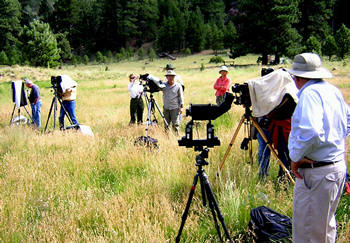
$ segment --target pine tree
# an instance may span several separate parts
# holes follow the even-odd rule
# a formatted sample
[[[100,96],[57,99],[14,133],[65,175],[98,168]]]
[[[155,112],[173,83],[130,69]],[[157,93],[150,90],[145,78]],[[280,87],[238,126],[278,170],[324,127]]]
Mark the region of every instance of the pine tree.
[[[334,37],[332,35],[328,35],[325,40],[322,47],[322,51],[323,55],[329,56],[328,57],[330,62],[332,56],[337,54],[337,48],[338,48]]]
[[[17,44],[17,38],[21,29],[20,22],[20,6],[17,0],[0,0],[0,50],[4,50],[6,48]]]
[[[204,22],[204,21],[203,17],[199,8],[197,8],[195,12],[191,15],[190,15],[186,32],[186,40],[187,44],[186,46],[190,48],[192,52],[197,52],[203,50],[205,43]]]
[[[343,24],[336,33],[335,38],[336,43],[337,43],[338,50],[338,54],[337,54],[339,58],[344,59],[346,55],[349,55],[350,53],[350,29],[348,28]]]
[[[34,20],[29,26],[25,26],[21,35],[21,40],[23,44],[22,49],[22,53],[26,53],[26,60],[30,62],[30,64],[35,66],[54,67],[58,66],[59,64],[58,60],[60,59],[60,50],[57,46],[57,42],[56,37],[52,32],[49,25],[38,20]]]
[[[278,62],[280,56],[285,55],[292,56],[301,51],[300,48],[300,36],[297,31],[293,28],[293,24],[297,23],[298,19],[298,15],[297,0],[273,0],[269,1],[259,0],[241,0],[239,3],[239,10],[242,14],[234,19],[236,25],[240,27],[238,29],[239,37],[237,47],[238,52],[244,51],[260,54],[262,55],[263,64],[267,64],[267,58],[268,54],[275,54],[275,61]]]
[[[331,28],[329,24],[333,16],[333,11],[335,3],[335,0],[299,0],[299,9],[301,13],[301,17],[297,27],[299,32],[302,36],[304,42],[310,38],[310,36],[314,36],[319,40],[324,40],[327,35],[331,34]]]

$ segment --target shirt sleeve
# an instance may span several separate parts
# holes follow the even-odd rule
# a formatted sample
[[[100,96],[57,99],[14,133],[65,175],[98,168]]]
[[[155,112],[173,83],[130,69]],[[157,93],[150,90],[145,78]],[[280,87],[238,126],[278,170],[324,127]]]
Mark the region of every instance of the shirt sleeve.
[[[325,136],[325,132],[323,126],[323,109],[320,97],[318,95],[316,92],[304,92],[300,98],[292,118],[292,128],[289,139],[289,152],[291,160],[296,162],[300,160],[306,156],[307,152],[312,150],[312,147],[318,144],[323,140]]]
[[[180,84],[178,85],[179,87],[179,106],[182,107],[183,107],[184,103],[184,99],[183,90]]]
[[[347,108],[347,134],[346,135],[348,136],[350,132],[350,109],[348,105],[346,106]]]

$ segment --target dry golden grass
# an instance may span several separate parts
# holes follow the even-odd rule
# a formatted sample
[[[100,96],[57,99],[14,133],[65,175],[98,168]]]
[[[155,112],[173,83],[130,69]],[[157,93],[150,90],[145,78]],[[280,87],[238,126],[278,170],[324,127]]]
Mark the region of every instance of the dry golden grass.
[[[160,149],[151,151],[146,148],[133,146],[135,139],[144,134],[144,126],[128,126],[129,118],[128,74],[132,72],[138,74],[149,73],[162,78],[167,60],[155,60],[154,62],[134,61],[103,65],[65,66],[56,70],[15,66],[0,67],[0,239],[5,242],[58,242],[174,242],[196,168],[194,164],[197,152],[177,145],[178,136],[164,133],[162,124],[158,127],[150,127],[149,135],[158,139]],[[261,205],[265,205],[292,217],[292,185],[287,182],[277,184],[277,163],[272,162],[269,179],[261,182],[257,177],[258,168],[256,159],[252,164],[248,164],[248,155],[238,147],[245,134],[241,131],[224,166],[222,177],[213,184],[216,171],[243,113],[242,107],[234,105],[229,112],[214,121],[217,136],[221,139],[221,146],[210,149],[209,156],[210,165],[205,167],[232,238],[239,242],[251,242],[247,235],[247,227],[250,209]],[[67,74],[78,82],[77,115],[78,121],[91,127],[95,135],[92,139],[79,133],[52,131],[52,116],[49,122],[49,133],[39,133],[28,127],[8,126],[13,107],[9,81],[29,77],[40,86],[43,103],[42,110],[42,127],[44,128],[52,99],[49,76]],[[218,74],[218,65],[208,63],[211,55],[195,55],[179,58],[172,63],[185,82],[185,108],[191,103],[215,103],[213,86]],[[183,242],[219,242],[209,211],[203,208],[198,185],[182,236]],[[257,56],[252,55],[235,60],[236,67],[231,67],[229,75],[234,83],[240,83],[260,75],[261,66],[254,65]],[[342,89],[344,95],[349,102],[350,67],[340,63],[324,63],[336,75],[331,81]],[[339,242],[346,242],[350,237],[348,196],[342,199],[342,212],[338,219]],[[161,93],[155,93],[155,100],[162,106]],[[181,135],[188,118],[183,117]],[[253,154],[255,159],[257,145],[255,140]],[[202,62],[206,67],[204,71],[199,70]],[[202,124],[198,134],[204,135]]]

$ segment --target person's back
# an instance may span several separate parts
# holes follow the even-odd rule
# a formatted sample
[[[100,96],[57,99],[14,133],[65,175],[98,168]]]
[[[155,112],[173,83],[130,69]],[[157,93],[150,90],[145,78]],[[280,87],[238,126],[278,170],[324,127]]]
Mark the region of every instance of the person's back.
[[[307,151],[307,157],[315,161],[338,161],[343,159],[345,138],[348,132],[347,123],[343,123],[347,120],[347,107],[341,92],[334,86],[329,83],[322,80],[311,80],[302,88],[300,93],[299,102],[303,104],[303,109],[297,109],[295,115],[295,116],[300,117],[311,116],[313,117],[315,121],[319,121],[313,128],[303,132],[302,136],[306,139],[311,136],[316,141],[310,141],[310,143],[319,145],[309,148],[304,148],[303,150]],[[319,136],[313,136],[316,132]],[[304,123],[301,119],[300,124]],[[295,141],[292,137],[291,142]]]

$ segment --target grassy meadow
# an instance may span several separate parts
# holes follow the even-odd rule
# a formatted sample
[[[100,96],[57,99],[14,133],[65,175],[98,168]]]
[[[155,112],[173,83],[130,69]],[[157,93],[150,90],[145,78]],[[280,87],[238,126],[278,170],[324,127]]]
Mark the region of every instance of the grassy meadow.
[[[163,125],[150,127],[149,136],[158,139],[159,149],[151,151],[147,148],[134,146],[134,140],[145,133],[144,126],[129,126],[129,110],[128,75],[132,72],[138,74],[148,73],[163,78],[166,63],[171,62],[185,82],[185,109],[192,103],[215,103],[213,85],[218,75],[219,64],[208,64],[212,55],[198,54],[171,61],[164,59],[157,59],[152,62],[135,60],[99,65],[64,66],[60,69],[47,69],[16,66],[0,68],[0,242],[174,242],[196,170],[195,161],[196,152],[192,148],[179,147],[177,140],[184,135],[184,128],[189,119],[183,116],[179,136],[164,132]],[[223,167],[221,178],[214,182],[216,172],[244,110],[242,106],[232,105],[232,109],[214,121],[217,136],[221,141],[221,145],[210,149],[208,160],[210,164],[204,168],[208,175],[232,239],[236,242],[253,242],[247,233],[251,209],[264,205],[292,217],[292,193],[293,185],[286,180],[281,182],[277,181],[278,165],[272,158],[269,177],[264,181],[258,179],[257,141],[253,141],[253,163],[249,163],[249,153],[240,149],[240,144],[245,135],[242,128]],[[50,88],[50,76],[68,74],[78,83],[76,115],[79,123],[90,126],[95,134],[93,138],[74,132],[62,132],[57,129],[53,130],[53,115],[49,122],[49,133],[39,132],[28,127],[9,126],[13,106],[11,95],[10,81],[27,77],[34,81],[40,88],[42,98],[41,121],[44,129],[53,95]],[[209,208],[203,206],[198,185],[182,235],[182,242],[219,242]],[[260,76],[261,66],[256,64],[257,56],[250,55],[236,59],[228,75],[234,83],[242,83],[246,80]],[[328,62],[323,63],[336,76],[330,81],[342,90],[346,100],[350,103],[350,65],[342,62]],[[349,242],[350,236],[350,195],[342,197],[337,213],[338,227],[338,242]],[[196,139],[205,137],[205,121],[194,132]],[[162,107],[162,92],[154,94],[156,102]],[[225,56],[228,65],[233,62]],[[206,68],[200,71],[202,63]]]

